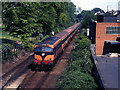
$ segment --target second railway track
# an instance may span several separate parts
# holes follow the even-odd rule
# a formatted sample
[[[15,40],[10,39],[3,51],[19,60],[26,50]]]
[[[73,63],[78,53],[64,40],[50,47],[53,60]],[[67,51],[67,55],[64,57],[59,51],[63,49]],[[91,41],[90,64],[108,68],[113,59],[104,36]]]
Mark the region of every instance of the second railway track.
[[[68,58],[69,60],[69,56],[72,49],[74,49],[74,43],[75,39],[79,34],[78,32],[73,39],[68,46],[68,48],[67,46],[63,53],[59,58],[58,62],[56,64],[53,68],[52,71],[46,71],[48,72],[44,71],[31,71],[30,69],[23,81],[19,86],[17,89],[19,90],[23,89],[27,89],[32,88],[32,89],[45,88],[55,88],[55,87],[57,80],[59,77],[64,71],[69,61]]]
[[[2,81],[2,87],[0,88],[3,88],[7,86],[12,82],[14,81],[28,70],[28,66],[32,63],[33,59],[33,55],[29,56],[26,60],[22,61],[22,62],[11,69],[0,77],[0,78]]]
[[[34,67],[33,66],[31,66],[31,64],[34,61],[34,64],[35,64],[35,62],[37,62],[38,65],[38,62],[40,62],[41,59],[37,61],[36,61],[36,59],[33,59],[33,57],[29,58],[23,62],[15,68],[13,69],[13,71],[9,71],[8,73],[6,73],[6,76],[8,76],[9,74],[13,73],[13,75],[8,80],[5,80],[5,78],[4,78],[4,81],[7,81],[4,83],[3,88],[11,88],[11,87],[15,86],[15,88],[17,88],[17,89],[29,89],[30,88],[36,89],[37,88],[38,89],[38,88],[55,88],[56,87],[56,82],[57,82],[57,80],[58,80],[59,76],[61,76],[62,73],[64,73],[65,68],[65,70],[69,62],[69,56],[70,56],[70,53],[72,49],[74,49],[75,44],[74,44],[75,39],[78,37],[79,34],[79,31],[77,31],[78,30],[78,27],[76,26],[77,24],[73,27],[73,26],[67,29],[64,32],[66,32],[67,34],[65,35],[66,37],[64,37],[64,40],[63,39],[60,39],[59,34],[58,37],[56,36],[57,39],[55,39],[55,37],[54,38],[55,39],[55,42],[54,41],[52,45],[54,44],[54,50],[58,50],[55,52],[55,55],[57,53],[57,56],[56,57],[59,57],[59,59],[57,59],[58,60],[57,62],[51,71],[46,71],[46,70],[44,70],[45,68],[43,70],[41,69],[41,71],[39,70],[39,71],[31,71],[31,69],[33,69],[33,68],[28,68],[28,66]],[[62,43],[63,41],[66,41],[66,43],[64,42],[64,46],[68,46],[65,48],[64,51],[62,55],[58,55],[58,51],[59,51],[59,54],[61,50],[63,50],[64,47],[61,46],[61,48],[60,48],[60,45],[63,45]],[[36,58],[39,56],[37,55],[38,53],[36,53],[34,51],[35,55],[33,56]],[[49,61],[49,65],[52,64],[51,61],[53,62],[50,57],[50,59],[51,61]],[[42,56],[44,56],[46,54],[42,53]],[[45,62],[48,62],[48,61],[45,61],[43,62],[45,64]],[[60,48],[60,51],[59,51],[59,48]],[[50,49],[50,50],[53,50],[53,49]],[[57,58],[54,58],[54,60]],[[70,37],[69,39],[68,37]],[[68,42],[70,42],[69,44]],[[46,45],[46,44],[43,44]],[[75,31],[76,30],[76,32]],[[73,32],[74,31],[74,33]],[[57,43],[55,44],[55,43]],[[55,46],[55,45],[57,45]],[[57,49],[56,48],[57,47]],[[75,28],[76,28],[76,29]],[[70,32],[69,31],[70,31]],[[68,32],[69,32],[69,33]],[[76,32],[77,32],[77,33]],[[76,33],[76,34],[75,33]],[[73,35],[74,34],[74,35]],[[70,36],[71,35],[71,36]],[[75,35],[75,36],[74,36]],[[63,38],[63,37],[62,37]],[[46,39],[47,40],[47,39]],[[50,40],[51,40],[51,39]],[[53,40],[53,39],[52,39]],[[44,42],[44,41],[43,42]],[[59,42],[58,41],[59,41]],[[37,48],[37,47],[36,47]],[[58,48],[59,47],[59,48]],[[43,48],[44,49],[44,48]],[[43,50],[44,51],[44,50]],[[49,51],[49,50],[48,50]],[[49,55],[50,56],[50,55]],[[52,55],[51,56],[52,56]],[[53,55],[54,56],[54,55]],[[44,60],[44,59],[43,60]],[[48,60],[49,60],[49,59]],[[34,60],[35,60],[35,61]],[[14,72],[14,73],[13,72]],[[5,77],[5,76],[4,77]]]

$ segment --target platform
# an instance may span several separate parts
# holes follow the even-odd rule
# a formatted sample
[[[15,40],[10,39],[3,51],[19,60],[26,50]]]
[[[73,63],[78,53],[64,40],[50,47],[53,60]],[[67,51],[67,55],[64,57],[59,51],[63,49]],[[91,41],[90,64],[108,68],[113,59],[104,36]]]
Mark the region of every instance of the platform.
[[[97,70],[102,81],[104,89],[105,88],[119,88],[117,87],[120,86],[120,85],[118,85],[120,83],[118,83],[119,81],[118,78],[119,80],[118,75],[119,77],[118,72],[118,68],[119,64],[118,66],[118,60],[120,60],[120,57],[109,57],[106,55],[104,55],[96,56],[94,50],[95,52],[95,46],[96,45],[92,44],[90,49],[95,63]]]

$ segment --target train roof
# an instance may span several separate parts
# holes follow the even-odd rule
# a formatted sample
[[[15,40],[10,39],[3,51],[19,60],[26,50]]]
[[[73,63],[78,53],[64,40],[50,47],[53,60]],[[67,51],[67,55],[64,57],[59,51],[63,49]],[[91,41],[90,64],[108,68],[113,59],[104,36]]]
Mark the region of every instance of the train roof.
[[[68,28],[72,29],[74,28],[74,25]]]
[[[63,30],[69,33],[74,30],[70,28]]]
[[[46,38],[46,39],[41,42],[46,43],[52,45],[60,39],[60,37],[53,36],[53,37]]]
[[[49,37],[36,44],[37,45],[41,46],[45,44],[46,44],[49,45],[47,44],[52,45],[56,43],[56,42],[60,40],[60,37],[51,36],[53,37]]]
[[[63,38],[68,35],[68,32],[64,31],[61,32],[55,35],[57,37]]]
[[[49,37],[43,40],[37,44],[35,44],[41,46],[45,44],[50,45],[54,45],[54,46],[58,44],[56,43],[60,43],[58,42],[62,40],[62,38],[66,37],[69,33],[73,31],[73,29],[77,26],[81,24],[79,23],[76,24],[66,29],[59,33],[54,35],[55,36]]]

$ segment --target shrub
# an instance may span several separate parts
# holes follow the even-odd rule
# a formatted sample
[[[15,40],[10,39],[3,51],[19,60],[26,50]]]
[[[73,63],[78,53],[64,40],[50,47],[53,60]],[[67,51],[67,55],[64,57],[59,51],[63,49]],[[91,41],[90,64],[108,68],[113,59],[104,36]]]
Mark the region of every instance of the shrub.
[[[72,51],[70,55],[70,61],[75,61],[79,59],[77,58],[80,58],[85,59],[83,58],[87,59],[85,58],[90,58],[91,55],[89,50],[85,49],[76,49]]]
[[[57,88],[83,88],[81,89],[86,88],[93,88],[91,89],[96,88],[97,88],[97,86],[95,82],[93,77],[89,74],[87,74],[83,73],[78,70],[76,71],[70,71],[62,77],[61,76],[62,81],[61,79],[59,83],[57,86]]]
[[[72,70],[74,71],[79,70],[82,72],[91,74],[91,70],[93,66],[93,65],[90,59],[80,59],[80,57],[77,61],[73,61],[68,67],[67,72],[69,71],[73,71]]]
[[[89,49],[90,45],[90,40],[86,38],[85,38],[81,40],[77,40],[76,43],[77,44],[76,49]]]
[[[9,44],[2,44],[2,63],[4,63],[9,60],[12,60],[13,59],[13,55],[14,55],[12,51],[13,47],[13,45]]]
[[[71,62],[67,68],[65,72],[65,74],[60,77],[59,82],[57,85],[57,88],[86,88],[84,89],[89,88],[98,88],[98,86],[95,82],[94,78],[91,76],[91,72],[93,67],[93,64],[91,60],[91,54],[89,50],[90,46],[90,41],[83,33],[81,34],[80,34],[78,38],[77,38],[75,42],[77,46],[76,47],[74,50],[72,50],[70,57],[70,59],[69,59]]]
[[[26,38],[22,40],[22,42],[25,48],[30,50],[31,52],[32,50],[34,45],[31,43],[30,42],[29,38]]]

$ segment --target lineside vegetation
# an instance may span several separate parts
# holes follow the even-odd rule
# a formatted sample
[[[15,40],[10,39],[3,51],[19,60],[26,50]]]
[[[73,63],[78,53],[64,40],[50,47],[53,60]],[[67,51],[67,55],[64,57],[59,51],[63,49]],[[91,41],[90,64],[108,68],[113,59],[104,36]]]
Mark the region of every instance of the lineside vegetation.
[[[56,86],[58,88],[98,88],[97,84],[95,83],[94,76],[93,78],[91,74],[92,72],[93,64],[91,60],[91,54],[89,50],[90,48],[90,40],[82,33],[81,33],[78,38],[77,38],[75,42],[76,46],[77,47],[73,50],[72,51],[70,57],[70,63],[66,70],[64,75],[62,75],[59,79],[59,81]]]

